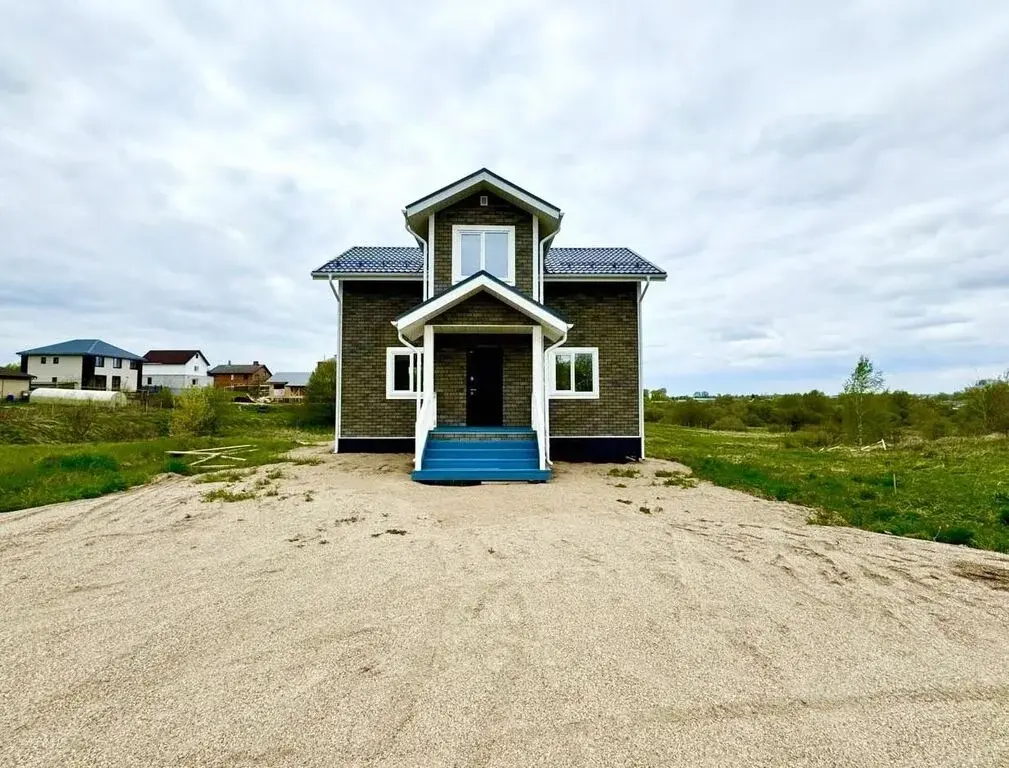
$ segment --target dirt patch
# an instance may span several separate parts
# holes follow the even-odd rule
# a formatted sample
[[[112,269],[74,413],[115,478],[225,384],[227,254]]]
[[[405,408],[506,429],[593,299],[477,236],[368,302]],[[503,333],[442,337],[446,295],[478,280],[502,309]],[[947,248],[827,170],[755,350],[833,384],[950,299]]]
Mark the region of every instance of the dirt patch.
[[[1009,568],[995,566],[973,562],[965,561],[954,564],[953,572],[963,577],[986,585],[997,590],[1009,591]]]
[[[659,461],[628,467],[560,464],[551,483],[442,488],[411,483],[406,456],[334,456],[306,450],[305,461],[271,474],[268,466],[221,486],[235,495],[252,492],[267,477],[278,495],[201,502],[207,487],[179,477],[107,497],[0,516],[0,592],[5,598],[0,634],[0,765],[350,766],[501,766],[1005,765],[1009,716],[1007,558],[959,547],[805,524],[809,510],[710,486],[666,487],[684,468]]]

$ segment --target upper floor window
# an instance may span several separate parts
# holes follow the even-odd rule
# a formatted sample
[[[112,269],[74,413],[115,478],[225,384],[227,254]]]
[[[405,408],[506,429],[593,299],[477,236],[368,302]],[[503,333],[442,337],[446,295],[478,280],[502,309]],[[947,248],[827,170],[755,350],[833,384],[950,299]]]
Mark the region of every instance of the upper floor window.
[[[123,362],[121,358],[114,358],[113,361],[113,367],[117,369],[121,369],[122,367],[122,362]]]
[[[129,366],[130,370],[138,370],[138,361],[134,360],[131,360]]]
[[[454,225],[452,261],[453,282],[458,282],[482,270],[509,284],[515,284],[515,226],[482,226]]]
[[[105,363],[105,358],[102,356],[95,356],[95,367],[104,367]]]
[[[59,358],[58,356],[54,356],[52,359],[52,363],[54,364],[58,364],[59,362]]]
[[[42,355],[40,362],[42,364],[46,364],[47,362],[47,357],[43,356]]]

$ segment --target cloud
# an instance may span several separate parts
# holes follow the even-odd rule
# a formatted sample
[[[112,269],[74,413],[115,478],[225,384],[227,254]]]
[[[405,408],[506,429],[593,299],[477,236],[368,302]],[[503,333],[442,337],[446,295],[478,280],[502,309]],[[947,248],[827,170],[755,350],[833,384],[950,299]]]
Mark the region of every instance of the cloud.
[[[937,390],[1009,367],[1009,201],[1009,101],[1001,97],[1009,61],[1009,8],[914,2],[840,4],[640,3],[616,10],[601,2],[481,4],[300,4],[260,10],[245,3],[80,4],[20,2],[7,9],[0,39],[0,305],[0,358],[28,346],[86,334],[141,352],[150,347],[199,346],[213,359],[260,359],[277,369],[301,370],[334,351],[333,300],[307,272],[351,244],[410,244],[399,212],[402,205],[484,164],[563,207],[567,214],[558,245],[627,245],[669,269],[670,281],[652,287],[644,304],[647,384],[680,391],[836,390],[859,353],[871,354],[896,384]]]

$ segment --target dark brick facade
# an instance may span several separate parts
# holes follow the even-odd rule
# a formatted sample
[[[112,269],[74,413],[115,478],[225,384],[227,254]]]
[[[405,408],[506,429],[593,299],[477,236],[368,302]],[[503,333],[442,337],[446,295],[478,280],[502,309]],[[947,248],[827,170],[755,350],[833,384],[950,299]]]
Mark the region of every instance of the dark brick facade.
[[[573,325],[565,346],[599,348],[600,399],[550,400],[550,423],[552,436],[639,436],[637,283],[546,283],[546,306],[564,315]],[[343,291],[342,438],[413,437],[416,405],[412,399],[386,399],[385,392],[386,347],[401,347],[391,320],[421,302],[420,282],[346,282]],[[530,425],[532,346],[530,334],[442,334],[435,335],[435,385],[440,425],[466,424],[466,350],[476,344],[497,344],[503,347],[504,378],[503,413],[505,426]],[[529,318],[487,294],[479,294],[433,319],[432,324],[533,325]]]
[[[391,321],[423,300],[421,282],[367,282],[345,281],[343,285],[343,341],[341,437],[412,437],[414,433],[416,406],[414,399],[386,399],[386,347],[402,347]]]
[[[599,399],[552,399],[550,406],[550,431],[552,436],[639,435],[639,409],[640,401],[638,375],[637,283],[545,283],[545,305],[566,317],[572,325],[565,347],[599,347]]]
[[[531,422],[532,342],[530,334],[435,334],[435,388],[438,394],[438,424],[445,426],[466,425],[467,382],[466,378],[467,350],[479,345],[493,345],[502,347],[503,363],[503,426],[529,426]]]
[[[518,208],[488,192],[479,192],[437,213],[435,218],[434,255],[434,290],[435,296],[452,286],[452,225],[515,225],[515,254],[516,288],[530,296],[532,291],[533,243],[532,230],[532,215]],[[479,195],[488,195],[488,207],[479,206]]]
[[[484,292],[480,292],[442,313],[431,321],[433,325],[514,325],[531,326],[534,322],[528,316],[505,304],[498,299]]]

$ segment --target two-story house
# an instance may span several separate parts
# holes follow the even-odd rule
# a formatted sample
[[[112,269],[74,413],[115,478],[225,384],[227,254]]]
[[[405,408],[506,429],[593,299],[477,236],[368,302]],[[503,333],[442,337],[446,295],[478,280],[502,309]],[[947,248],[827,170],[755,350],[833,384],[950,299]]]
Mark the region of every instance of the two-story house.
[[[265,383],[272,375],[267,366],[256,361],[251,364],[232,364],[230,360],[226,365],[219,365],[207,371],[216,388],[231,389],[247,389],[251,387],[257,387]]]
[[[404,209],[405,224],[418,247],[355,246],[313,271],[312,278],[327,281],[338,304],[336,452],[391,451],[414,453],[414,479],[422,481],[547,480],[552,460],[625,460],[643,456],[641,302],[651,282],[665,280],[666,273],[627,247],[563,248],[552,246],[564,216],[559,208],[484,168],[412,203]]]
[[[140,356],[97,339],[75,339],[19,352],[22,372],[34,376],[36,386],[43,385],[61,386],[77,388],[133,392],[138,389],[144,361]]]
[[[213,379],[208,375],[209,362],[200,350],[150,350],[144,356],[144,369],[143,386],[167,388],[177,393],[187,389],[213,386]]]

